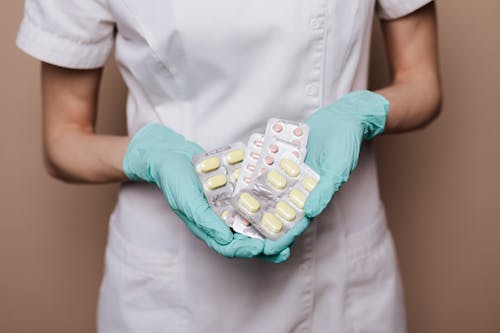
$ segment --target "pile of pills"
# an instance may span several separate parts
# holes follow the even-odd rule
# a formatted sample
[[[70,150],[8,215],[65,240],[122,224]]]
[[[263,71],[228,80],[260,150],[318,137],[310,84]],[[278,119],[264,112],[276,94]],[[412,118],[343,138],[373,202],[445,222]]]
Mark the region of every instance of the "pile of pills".
[[[193,162],[207,199],[214,210],[234,231],[255,238],[278,239],[297,223],[304,215],[303,207],[307,198],[319,180],[319,176],[303,162],[306,154],[306,147],[309,130],[308,126],[303,123],[273,118],[268,121],[264,134],[256,133],[251,135],[246,146],[240,142],[230,145],[193,157]]]

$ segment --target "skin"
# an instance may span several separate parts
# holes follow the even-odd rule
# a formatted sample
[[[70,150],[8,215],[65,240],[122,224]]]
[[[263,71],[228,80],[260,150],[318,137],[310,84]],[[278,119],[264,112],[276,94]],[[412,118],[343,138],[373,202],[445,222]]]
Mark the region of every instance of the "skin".
[[[99,86],[102,75],[102,69],[86,70],[73,70],[42,63],[42,88],[44,124],[44,152],[46,168],[53,177],[69,182],[94,183],[107,183],[127,180],[121,166],[130,138],[95,134],[95,127]],[[390,21],[381,21],[393,79],[391,84],[376,92],[386,97],[391,103],[385,133],[404,132],[424,127],[438,115],[441,103],[441,95],[437,55],[436,13],[432,3],[403,18]]]

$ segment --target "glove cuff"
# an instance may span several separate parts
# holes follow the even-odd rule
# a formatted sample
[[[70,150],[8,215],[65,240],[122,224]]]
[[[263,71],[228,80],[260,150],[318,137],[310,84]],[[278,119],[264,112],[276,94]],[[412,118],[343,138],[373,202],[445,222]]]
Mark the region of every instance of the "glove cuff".
[[[383,132],[385,127],[390,105],[389,101],[384,96],[367,90],[363,90],[361,91],[354,91],[342,97],[334,103],[335,109],[341,112],[348,112],[354,114],[360,119],[363,126],[363,140],[369,140]]]

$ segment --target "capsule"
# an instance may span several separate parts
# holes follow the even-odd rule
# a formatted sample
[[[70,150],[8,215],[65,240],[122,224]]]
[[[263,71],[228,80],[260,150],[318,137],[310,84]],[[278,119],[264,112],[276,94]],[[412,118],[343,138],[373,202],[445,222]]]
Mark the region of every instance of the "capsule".
[[[286,187],[287,183],[286,179],[283,175],[278,172],[274,170],[270,170],[272,171],[269,171],[266,178],[267,182],[275,188],[281,190],[282,190]]]
[[[207,182],[206,182],[208,189],[213,190],[222,187],[227,184],[227,179],[225,175],[221,174],[218,174],[207,179]]]
[[[283,201],[279,201],[276,206],[275,211],[278,215],[287,221],[291,222],[292,221],[296,218],[296,211],[289,205],[285,202]]]
[[[296,206],[301,209],[303,209],[307,197],[304,193],[299,190],[295,189],[294,189],[290,191],[289,196],[289,200]]]
[[[317,182],[314,178],[310,177],[306,177],[302,180],[302,184],[305,189],[309,192],[310,192],[314,189],[317,184]]]
[[[283,228],[283,224],[278,220],[274,214],[268,213],[264,213],[262,218],[261,221],[261,225],[263,225],[266,229],[275,234],[278,234]]]
[[[260,204],[258,200],[254,198],[250,193],[244,192],[244,193],[240,195],[240,197],[238,201],[238,205],[243,209],[251,213],[256,213],[260,208]]]
[[[219,168],[220,164],[220,160],[216,157],[210,157],[200,162],[198,166],[200,172],[207,173],[215,170]]]
[[[280,167],[285,173],[291,177],[295,177],[294,178],[298,176],[300,172],[300,169],[298,165],[293,161],[285,158],[280,161]]]
[[[244,150],[239,149],[237,150],[232,151],[225,156],[227,163],[233,165],[242,161],[243,161],[245,154]]]

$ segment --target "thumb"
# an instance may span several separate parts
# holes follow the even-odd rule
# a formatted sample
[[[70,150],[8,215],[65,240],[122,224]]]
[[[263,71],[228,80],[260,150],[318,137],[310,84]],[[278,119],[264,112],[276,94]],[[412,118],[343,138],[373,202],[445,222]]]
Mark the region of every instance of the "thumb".
[[[219,244],[228,244],[233,238],[233,234],[229,228],[225,223],[214,211],[203,196],[200,194],[196,196],[192,196],[188,202],[184,206],[182,210],[184,215],[205,233],[212,238]]]
[[[327,176],[323,176],[320,180],[307,199],[304,208],[305,215],[311,218],[315,217],[321,213],[324,210],[331,200],[335,192],[340,188],[341,182],[339,181],[335,181],[335,179]]]

